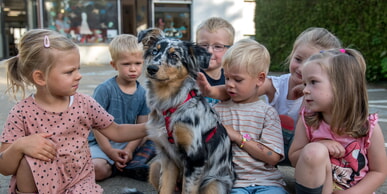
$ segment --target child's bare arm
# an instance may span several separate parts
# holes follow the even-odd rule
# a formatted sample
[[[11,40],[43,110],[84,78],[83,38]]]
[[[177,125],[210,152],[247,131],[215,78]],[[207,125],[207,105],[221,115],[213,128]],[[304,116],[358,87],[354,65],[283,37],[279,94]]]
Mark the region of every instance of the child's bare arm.
[[[375,191],[383,184],[386,179],[387,175],[387,158],[384,146],[384,138],[380,126],[377,124],[375,127],[370,141],[371,143],[370,147],[369,147],[367,156],[369,164],[369,171],[363,179],[359,183],[347,190],[349,194],[350,193],[371,193]]]
[[[4,175],[10,175],[15,174],[18,168],[20,160],[26,155],[42,160],[46,161],[50,161],[56,157],[56,149],[55,144],[50,140],[46,138],[52,134],[41,133],[43,134],[36,134],[20,138],[13,143],[2,143],[0,150],[0,173]]]
[[[245,142],[243,149],[248,153],[255,158],[265,162],[266,163],[274,166],[275,165],[280,161],[281,157],[281,155],[274,151],[270,148],[259,142],[252,141],[249,141]]]
[[[265,95],[268,97],[268,101],[271,102],[273,101],[275,95],[276,89],[274,87],[271,79],[269,79],[266,77],[264,82],[258,89],[258,96]]]
[[[258,159],[267,163],[271,165],[275,165],[280,161],[281,157],[281,155],[275,152],[271,149],[264,145],[258,142],[254,141],[246,141],[243,146],[243,150],[250,154],[253,158]],[[240,146],[242,143],[242,136],[239,132],[235,131],[231,125],[224,125],[230,138],[230,140]]]
[[[198,76],[196,81],[203,96],[221,100],[224,101],[230,99],[229,95],[228,95],[226,90],[226,86],[224,85],[211,86],[208,82],[204,74],[202,73],[198,73]],[[273,99],[276,91],[273,85],[271,80],[267,78],[265,78],[265,82],[264,83],[258,90],[258,96],[265,95],[267,95],[270,103]]]
[[[21,150],[19,145],[16,142],[12,144],[4,143],[3,142],[1,146],[0,159],[0,173],[6,176],[8,176],[16,173],[18,166],[18,164],[23,157],[24,155]]]
[[[137,124],[118,124],[114,122],[106,128],[102,129],[96,129],[98,130],[104,135],[108,138],[114,141],[119,142],[126,142],[141,138],[147,136],[147,132],[145,123]]]
[[[338,142],[334,140],[319,140],[318,142],[323,144],[327,149],[329,153],[330,156],[334,158],[340,158],[344,157],[346,151],[343,145]]]
[[[142,139],[137,139],[130,142],[128,144],[125,149],[128,153],[133,153],[136,149],[141,143],[143,139],[141,138]],[[140,124],[141,123],[146,123],[148,120],[148,115],[140,115],[142,116],[138,116],[137,119],[136,123]]]
[[[301,151],[304,146],[309,143],[309,141],[306,135],[306,130],[301,119],[299,119],[296,127],[294,138],[290,147],[288,155],[289,155],[289,160],[290,160],[293,167],[297,166],[296,165]]]
[[[127,161],[124,159],[128,157],[128,153],[123,150],[113,148],[111,144],[110,143],[109,139],[100,132],[97,130],[93,130],[94,132],[95,139],[97,140],[98,144],[103,152],[111,159],[115,162],[115,164],[118,169],[118,170],[122,171],[122,168],[125,167]]]
[[[106,153],[112,160],[113,158],[108,154],[111,153],[111,149],[113,149],[110,143],[108,138],[102,134],[97,130],[93,130],[94,136],[98,144],[102,151]]]

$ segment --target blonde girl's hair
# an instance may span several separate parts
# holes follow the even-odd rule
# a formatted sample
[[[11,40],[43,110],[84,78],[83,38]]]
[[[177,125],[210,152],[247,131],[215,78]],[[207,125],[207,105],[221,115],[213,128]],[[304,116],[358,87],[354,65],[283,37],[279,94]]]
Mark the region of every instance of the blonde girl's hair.
[[[316,48],[320,50],[326,50],[336,48],[342,48],[341,41],[334,35],[331,32],[324,28],[316,27],[311,27],[309,28],[308,28],[299,35],[294,42],[292,51],[286,60],[286,63],[289,64],[293,55],[298,47],[302,45],[308,45],[312,47]]]
[[[342,135],[349,135],[355,138],[363,137],[367,135],[369,127],[368,124],[368,97],[365,72],[366,68],[366,63],[361,53],[353,49],[335,49],[333,50],[323,51],[310,57],[306,64],[312,61],[318,63],[330,78],[330,82],[332,87],[333,99],[332,118],[334,118],[330,124],[331,129],[335,134]],[[322,115],[318,113],[311,116],[305,116],[306,124],[317,129],[322,120]]]
[[[55,63],[56,57],[55,51],[67,51],[78,48],[76,44],[66,37],[55,31],[43,29],[33,29],[26,32],[22,37],[18,45],[18,55],[4,61],[7,67],[7,82],[8,86],[6,93],[11,94],[15,100],[16,98],[16,94],[20,91],[22,92],[22,96],[24,99],[27,86],[34,86],[32,75],[34,71],[39,70],[47,74]]]
[[[235,30],[233,26],[226,20],[222,18],[218,17],[212,17],[210,18],[209,18],[200,24],[199,25],[197,28],[196,33],[196,39],[197,39],[199,32],[204,29],[207,30],[212,33],[215,32],[220,29],[224,29],[227,33],[229,35],[228,40],[228,45],[232,45],[234,43],[235,35]]]
[[[143,47],[141,43],[138,43],[138,40],[136,36],[129,34],[121,34],[117,36],[110,42],[109,47],[109,51],[111,55],[112,60],[114,61],[119,59],[120,55],[124,53],[126,54],[139,53],[143,53]]]
[[[228,49],[223,57],[222,62],[223,68],[228,69],[236,65],[240,68],[244,68],[251,76],[256,76],[258,73],[263,72],[266,74],[268,73],[270,65],[270,56],[269,52],[264,45],[261,44],[254,40],[250,39],[242,39],[238,41],[232,46]]]

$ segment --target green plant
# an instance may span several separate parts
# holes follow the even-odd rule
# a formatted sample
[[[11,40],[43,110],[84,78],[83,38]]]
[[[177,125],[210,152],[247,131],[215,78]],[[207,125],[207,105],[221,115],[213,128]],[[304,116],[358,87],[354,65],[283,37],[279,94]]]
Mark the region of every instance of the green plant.
[[[344,47],[350,47],[358,50],[363,54],[367,64],[367,80],[371,82],[386,80],[387,67],[386,56],[387,35],[386,30],[387,18],[384,13],[387,13],[387,1],[383,0],[348,0],[344,1],[328,0],[278,0],[274,1],[270,0],[256,0],[256,15],[255,19],[256,27],[256,40],[260,42],[266,46],[270,52],[272,60],[271,71],[285,71],[288,66],[283,63],[292,50],[292,45],[297,36],[308,27],[324,27],[339,37],[342,42]]]

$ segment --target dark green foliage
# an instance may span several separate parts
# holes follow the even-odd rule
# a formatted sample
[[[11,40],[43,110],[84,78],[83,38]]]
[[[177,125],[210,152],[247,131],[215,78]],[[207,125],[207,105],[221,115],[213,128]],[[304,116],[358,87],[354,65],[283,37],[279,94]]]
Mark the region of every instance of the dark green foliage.
[[[387,32],[386,28],[387,20],[387,0],[279,0],[256,0],[256,15],[255,19],[256,27],[256,40],[260,42],[266,46],[270,52],[272,58],[271,71],[288,71],[288,64],[285,64],[285,60],[291,52],[293,44],[297,36],[303,31],[309,27],[322,27],[327,29],[337,36],[342,42],[344,47],[350,47],[358,50],[363,54],[367,64],[367,79],[371,82],[387,80]]]

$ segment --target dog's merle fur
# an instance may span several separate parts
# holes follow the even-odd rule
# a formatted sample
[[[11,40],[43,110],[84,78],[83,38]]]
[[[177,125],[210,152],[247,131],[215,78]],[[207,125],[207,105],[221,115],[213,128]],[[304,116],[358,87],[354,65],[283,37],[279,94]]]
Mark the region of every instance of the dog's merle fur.
[[[226,131],[221,123],[219,117],[200,93],[195,80],[200,68],[207,68],[211,55],[204,49],[190,42],[166,38],[161,30],[154,27],[140,32],[138,40],[144,44],[144,61],[146,68],[147,103],[151,111],[147,125],[149,136],[155,143],[158,151],[157,159],[151,165],[149,176],[149,180],[159,193],[168,194],[174,193],[177,182],[182,181],[182,193],[229,193],[232,187],[236,177],[232,161],[231,144]],[[186,102],[187,97],[192,90],[196,94]],[[165,116],[165,111],[172,109],[176,111]],[[170,121],[168,125],[165,117],[169,117]],[[171,133],[167,133],[168,128]]]

